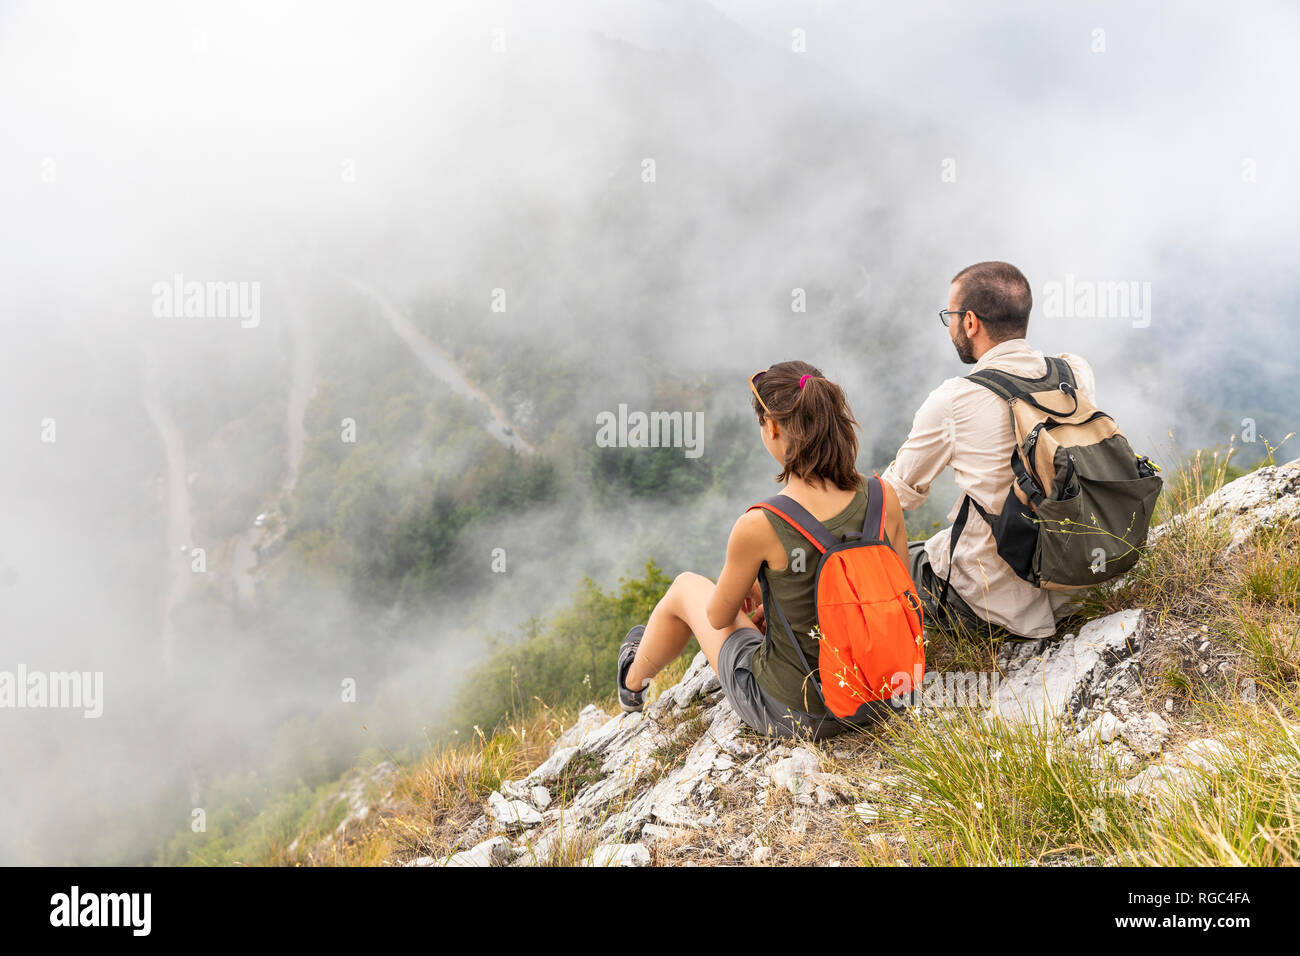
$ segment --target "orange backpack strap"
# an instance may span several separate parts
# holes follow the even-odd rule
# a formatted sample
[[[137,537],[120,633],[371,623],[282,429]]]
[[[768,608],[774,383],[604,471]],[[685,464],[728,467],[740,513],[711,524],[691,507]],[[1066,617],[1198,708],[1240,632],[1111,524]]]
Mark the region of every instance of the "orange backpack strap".
[[[776,515],[805,538],[823,555],[832,547],[839,543],[824,526],[800,505],[788,496],[777,495],[751,506],[748,510],[762,509]],[[805,673],[810,679],[818,698],[825,708],[825,698],[819,677],[814,672],[786,616],[771,592],[767,572],[767,565],[765,561],[758,571],[758,579],[766,612],[770,619],[774,617],[788,636]],[[834,715],[828,708],[826,713]]]
[[[818,549],[823,554],[837,543],[824,526],[799,504],[790,497],[783,495],[777,495],[751,506],[748,510],[761,509],[776,515],[797,531]]]

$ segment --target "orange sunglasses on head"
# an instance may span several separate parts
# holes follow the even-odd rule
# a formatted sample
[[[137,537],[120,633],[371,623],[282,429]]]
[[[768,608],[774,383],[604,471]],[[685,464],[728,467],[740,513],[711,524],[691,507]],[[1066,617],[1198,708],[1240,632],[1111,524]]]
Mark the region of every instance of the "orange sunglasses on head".
[[[766,369],[754,373],[749,379],[749,386],[755,397],[768,416],[772,416],[771,411],[761,397],[757,388],[757,383],[762,376],[770,369]]]

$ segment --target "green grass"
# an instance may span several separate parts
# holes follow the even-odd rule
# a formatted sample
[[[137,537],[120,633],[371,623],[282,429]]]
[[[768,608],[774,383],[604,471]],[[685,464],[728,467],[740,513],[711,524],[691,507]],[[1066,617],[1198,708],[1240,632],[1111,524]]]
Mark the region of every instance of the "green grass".
[[[1243,610],[1238,610],[1227,637],[1241,652],[1245,660],[1244,672],[1250,677],[1271,687],[1285,686],[1300,678],[1300,615],[1289,615],[1283,620],[1255,617]]]
[[[599,756],[585,751],[576,754],[568,761],[560,775],[550,786],[553,797],[560,805],[566,805],[583,789],[604,779],[607,775],[600,769],[602,761]]]
[[[1175,696],[1185,699],[1191,698],[1194,692],[1195,685],[1191,677],[1182,670],[1172,665],[1167,665],[1160,673],[1159,687],[1162,694]]]
[[[1125,862],[1156,866],[1293,866],[1300,862],[1300,729],[1293,719],[1300,708],[1300,698],[1294,686],[1285,689],[1269,706],[1254,706],[1233,700],[1212,703],[1214,729],[1231,737],[1232,747],[1214,775],[1205,777],[1205,787],[1171,804],[1159,806],[1143,826],[1126,833]]]
[[[850,825],[849,838],[866,864],[881,862],[868,834],[901,834],[907,839],[903,852],[913,864],[940,865],[1110,864],[1166,866],[1295,865],[1300,853],[1300,727],[1283,714],[1296,714],[1300,699],[1292,687],[1278,706],[1256,707],[1239,703],[1216,703],[1211,734],[1222,734],[1234,743],[1213,774],[1190,771],[1201,784],[1167,799],[1128,795],[1121,786],[1140,769],[1135,765],[1127,770],[1107,755],[1078,746],[1072,733],[1055,726],[1037,732],[1026,725],[984,720],[970,710],[894,722],[884,746],[885,763],[900,780],[878,804],[881,817],[872,825]]]
[[[1097,756],[1077,748],[1058,727],[1037,731],[1028,726],[983,720],[978,712],[964,708],[948,716],[935,713],[923,719],[913,718],[892,722],[885,748],[885,761],[903,781],[880,806],[882,827],[910,835],[909,851],[917,861],[933,865],[1008,865],[1116,853],[1108,833],[1126,826],[1135,809],[1118,789],[1125,775],[1113,759],[1096,765]]]
[[[685,756],[705,732],[706,725],[699,701],[694,701],[672,728],[669,741],[651,752],[651,759],[665,770],[672,768]]]

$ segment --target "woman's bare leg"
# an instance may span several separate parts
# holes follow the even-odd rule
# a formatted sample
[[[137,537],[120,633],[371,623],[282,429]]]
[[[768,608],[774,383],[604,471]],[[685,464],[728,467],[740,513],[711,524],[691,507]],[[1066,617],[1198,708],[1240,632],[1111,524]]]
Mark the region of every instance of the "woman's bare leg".
[[[739,611],[731,625],[721,629],[713,628],[707,617],[707,606],[715,588],[714,582],[699,574],[685,572],[678,575],[652,612],[625,682],[628,689],[640,691],[646,682],[680,655],[692,635],[696,637],[710,664],[717,673],[718,655],[726,638],[740,628],[754,626],[749,618]]]

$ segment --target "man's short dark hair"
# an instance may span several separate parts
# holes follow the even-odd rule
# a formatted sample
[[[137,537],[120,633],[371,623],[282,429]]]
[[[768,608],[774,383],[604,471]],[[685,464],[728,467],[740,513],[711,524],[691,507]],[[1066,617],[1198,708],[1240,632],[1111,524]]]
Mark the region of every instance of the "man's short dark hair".
[[[995,342],[1025,336],[1033,300],[1030,285],[1021,271],[1009,263],[998,261],[987,261],[968,266],[955,275],[952,282],[959,283],[959,300],[962,309],[975,312]]]

